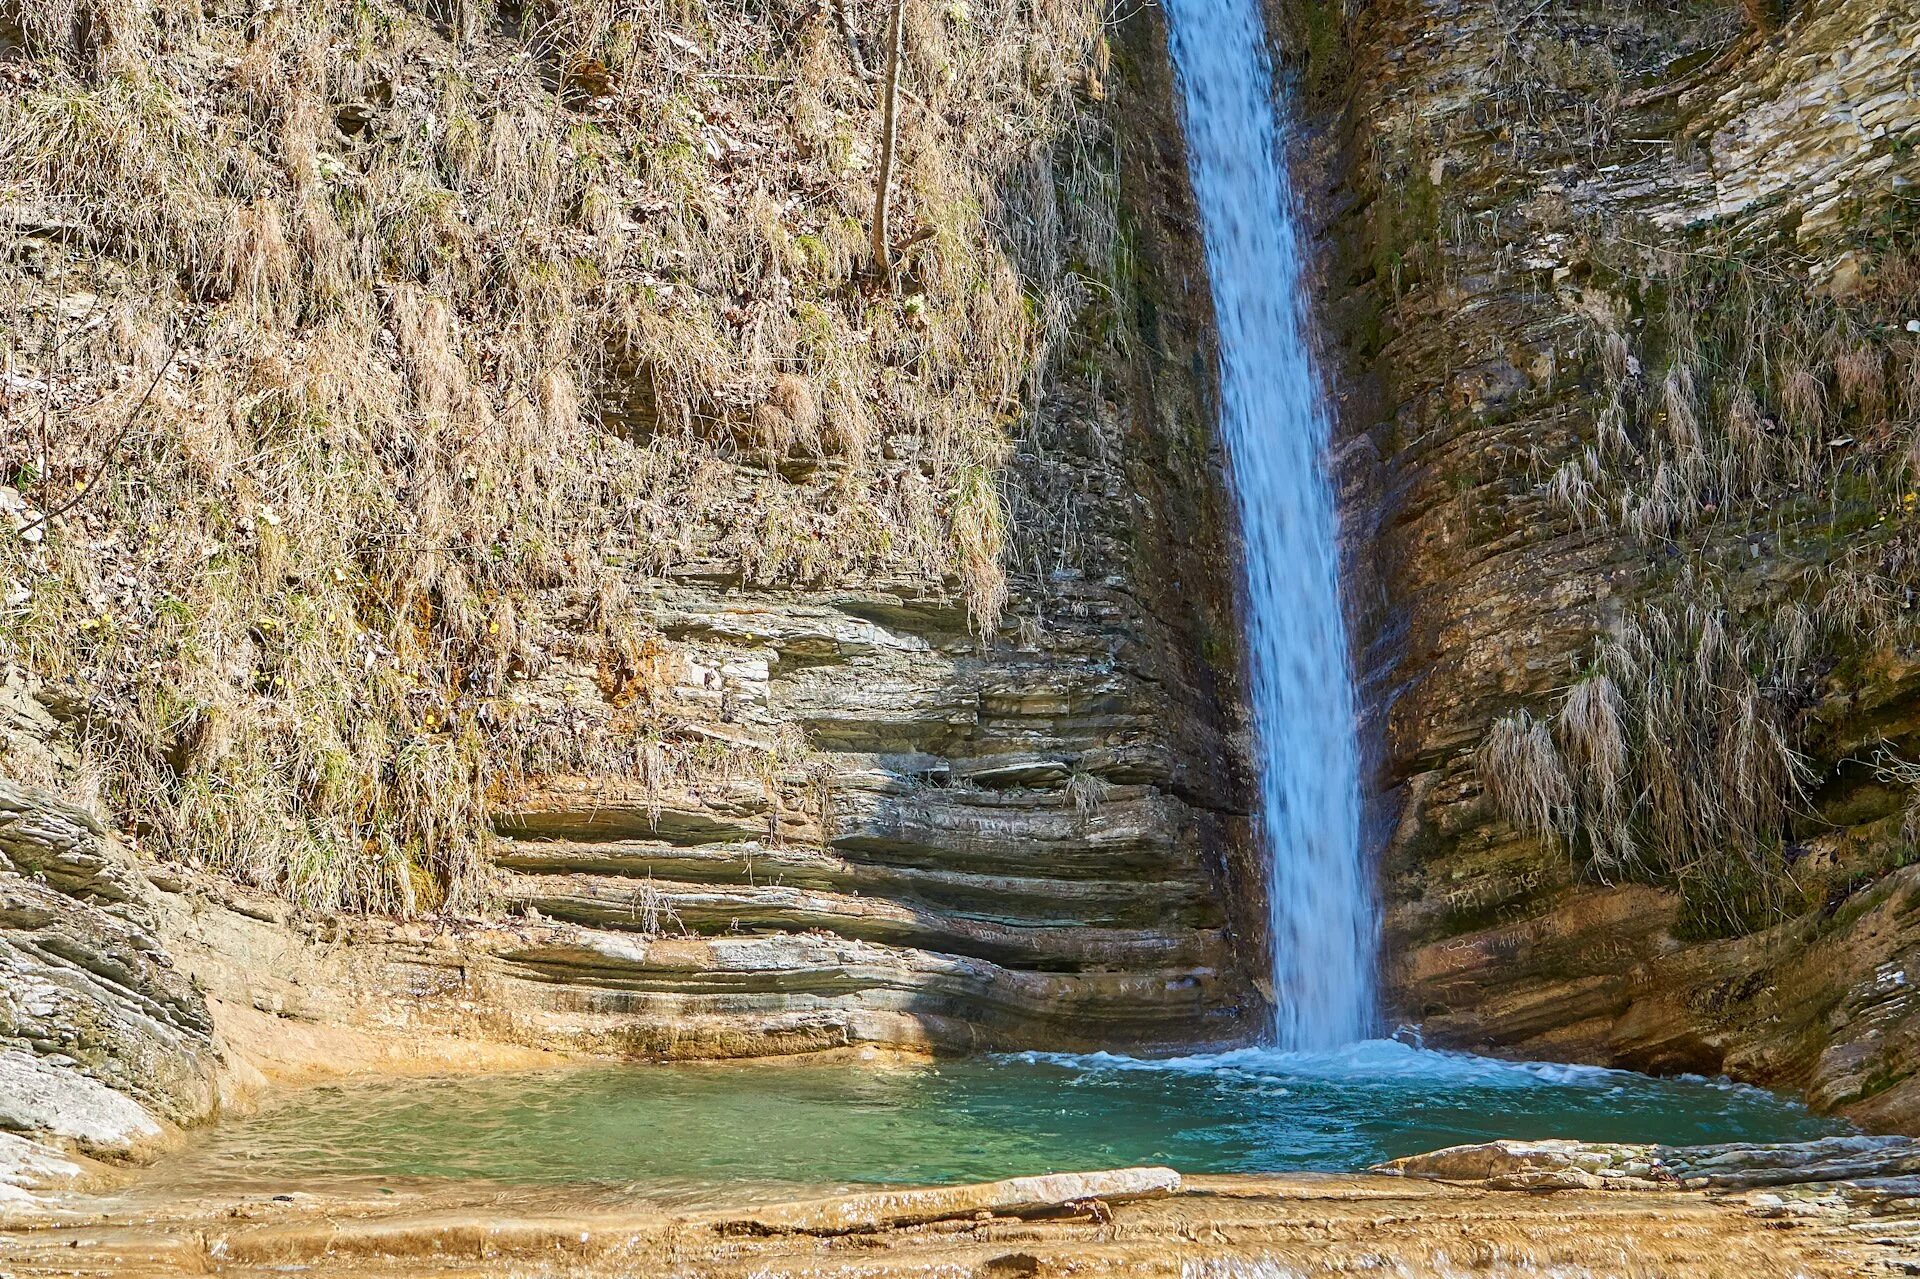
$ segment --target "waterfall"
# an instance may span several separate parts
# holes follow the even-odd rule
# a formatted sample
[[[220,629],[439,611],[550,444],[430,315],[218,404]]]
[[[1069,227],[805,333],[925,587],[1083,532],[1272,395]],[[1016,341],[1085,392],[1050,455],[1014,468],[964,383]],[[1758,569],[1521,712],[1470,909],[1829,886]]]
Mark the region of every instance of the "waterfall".
[[[1276,1047],[1297,1050],[1325,1049],[1364,1037],[1373,1027],[1376,915],[1360,834],[1356,714],[1339,583],[1336,511],[1325,462],[1330,426],[1308,347],[1301,254],[1260,0],[1165,0],[1184,113],[1190,174],[1201,216],[1219,339],[1221,422],[1244,541],[1244,605],[1250,686],[1260,777],[1263,839],[1268,856]]]

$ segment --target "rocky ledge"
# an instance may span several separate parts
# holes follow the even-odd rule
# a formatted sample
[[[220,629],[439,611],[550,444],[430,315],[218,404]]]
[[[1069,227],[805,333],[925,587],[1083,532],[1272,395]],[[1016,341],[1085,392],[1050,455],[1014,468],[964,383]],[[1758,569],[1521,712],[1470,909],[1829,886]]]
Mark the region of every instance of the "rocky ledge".
[[[553,1276],[693,1274],[718,1278],[890,1279],[935,1274],[987,1279],[1081,1276],[1224,1279],[1355,1274],[1657,1274],[1678,1279],[1736,1274],[1762,1279],[1904,1273],[1915,1261],[1906,1217],[1883,1211],[1877,1216],[1835,1198],[1790,1200],[1784,1192],[1582,1188],[1522,1195],[1413,1177],[1183,1178],[1167,1169],[1127,1169],[934,1189],[872,1191],[803,1202],[681,1211],[642,1202],[587,1211],[533,1191],[401,1188],[375,1200],[298,1191],[169,1201],[71,1200],[71,1220],[51,1219],[0,1236],[13,1264],[45,1277],[108,1273],[134,1279],[213,1273],[237,1278],[318,1267],[342,1279],[498,1272],[528,1267]]]
[[[160,897],[90,814],[0,779],[0,1129],[41,1134],[89,1154],[134,1155],[163,1141],[168,1125],[197,1122],[213,1109],[221,1067],[208,1006],[187,975],[175,967],[160,938]]]
[[[1905,1136],[1836,1136],[1798,1143],[1727,1143],[1688,1147],[1641,1143],[1589,1143],[1570,1140],[1502,1141],[1450,1148],[1390,1161],[1373,1169],[1379,1173],[1482,1185],[1496,1189],[1632,1189],[1747,1190],[1759,1187],[1831,1185],[1854,1189],[1868,1186],[1878,1199],[1889,1193],[1920,1203],[1920,1141]]]

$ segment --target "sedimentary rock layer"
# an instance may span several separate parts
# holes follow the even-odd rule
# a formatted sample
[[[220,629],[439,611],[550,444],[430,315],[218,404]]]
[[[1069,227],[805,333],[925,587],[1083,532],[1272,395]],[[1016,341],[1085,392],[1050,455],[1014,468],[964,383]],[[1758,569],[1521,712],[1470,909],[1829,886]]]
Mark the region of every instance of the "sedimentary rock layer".
[[[153,1200],[90,1217],[83,1227],[55,1221],[0,1235],[22,1273],[52,1277],[110,1272],[131,1279],[207,1273],[266,1276],[315,1265],[342,1279],[431,1273],[477,1277],[525,1265],[559,1277],[691,1273],[719,1277],[877,1279],[935,1274],[999,1276],[1337,1276],[1359,1272],[1612,1274],[1644,1271],[1681,1279],[1739,1274],[1759,1279],[1862,1275],[1912,1264],[1912,1220],[1901,1206],[1853,1187],[1822,1185],[1712,1197],[1693,1192],[1606,1189],[1520,1195],[1397,1177],[1180,1178],[1166,1170],[1136,1169],[937,1189],[868,1193],[806,1203],[679,1212],[644,1204],[588,1212],[532,1190],[402,1189],[377,1201],[326,1194]]]
[[[1866,478],[1911,435],[1915,402],[1874,392],[1875,379],[1912,365],[1899,306],[1882,319],[1871,301],[1911,254],[1920,10],[1907,0],[1643,11],[1439,1],[1374,5],[1330,26],[1322,6],[1291,6],[1319,128],[1305,143],[1321,229],[1329,364],[1342,370],[1341,433],[1353,587],[1375,743],[1392,1002],[1435,1041],[1497,1052],[1719,1073],[1809,1090],[1817,1104],[1913,1126],[1920,952],[1908,921],[1914,889],[1904,781],[1872,761],[1907,749],[1914,726],[1913,638],[1896,599],[1870,619],[1845,607],[1853,565],[1893,576],[1900,518]],[[1712,684],[1732,707],[1736,681],[1762,691],[1711,723],[1655,715],[1685,669],[1709,670],[1718,636],[1798,635],[1807,616],[1818,634],[1779,667],[1734,664]],[[1750,826],[1721,823],[1760,764],[1735,743],[1764,714],[1800,751],[1804,792],[1783,781],[1778,810]],[[1542,800],[1545,829],[1528,829],[1489,794],[1486,743],[1500,722],[1560,748],[1532,778],[1508,776]],[[1677,813],[1641,765],[1689,732],[1721,772]],[[1602,695],[1627,741],[1595,755],[1562,713],[1574,688]],[[1632,680],[1606,664],[1608,641],[1665,627],[1684,637]],[[1804,438],[1810,461],[1791,475],[1738,474],[1736,436],[1771,450]],[[1761,297],[1751,333],[1702,339]],[[1713,836],[1660,842],[1687,822]]]
[[[0,779],[0,1128],[49,1135],[84,1151],[121,1155],[139,1152],[162,1139],[164,1122],[193,1123],[205,1117],[215,1106],[219,1061],[206,1002],[164,949],[156,931],[156,894],[129,857],[88,813]]]

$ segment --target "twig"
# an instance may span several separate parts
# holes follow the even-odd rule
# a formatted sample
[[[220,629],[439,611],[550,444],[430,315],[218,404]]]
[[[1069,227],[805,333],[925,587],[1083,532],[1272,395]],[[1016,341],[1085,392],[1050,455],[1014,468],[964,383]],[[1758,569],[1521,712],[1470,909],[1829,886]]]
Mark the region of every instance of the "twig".
[[[930,226],[921,228],[894,247],[894,256],[901,256],[918,245],[934,238],[938,233],[936,228]]]
[[[38,473],[43,477],[50,471],[49,429],[55,370],[60,355],[74,331],[69,329],[61,332],[44,358],[45,385],[43,394],[40,398],[40,415],[38,427]],[[11,369],[13,349],[10,339],[8,365]]]
[[[1620,102],[1623,109],[1637,109],[1677,97],[1697,87],[1704,81],[1729,69],[1762,38],[1758,32],[1750,32],[1737,39],[1713,60],[1671,85],[1652,88],[1626,97]]]
[[[17,535],[22,537],[40,527],[73,511],[92,495],[109,469],[118,461],[119,452],[132,427],[152,397],[160,381],[176,359],[182,343],[176,338],[169,350],[166,359],[157,367],[140,399],[129,413],[110,443],[92,476],[81,484],[74,496],[60,506],[49,509],[17,531]]]
[[[830,0],[836,21],[847,45],[856,75],[863,81],[870,84],[878,83],[880,76],[868,66],[858,31],[850,11],[851,0]]]
[[[881,281],[890,285],[892,278],[889,200],[897,147],[899,86],[904,39],[904,0],[894,0],[888,28],[888,58],[883,101],[882,141],[873,219],[871,247],[875,268]]]

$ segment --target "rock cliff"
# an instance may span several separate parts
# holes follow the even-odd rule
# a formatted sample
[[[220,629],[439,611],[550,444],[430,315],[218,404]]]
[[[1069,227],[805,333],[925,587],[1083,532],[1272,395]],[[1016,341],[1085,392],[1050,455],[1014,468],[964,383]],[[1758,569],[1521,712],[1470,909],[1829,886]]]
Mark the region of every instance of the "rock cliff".
[[[1914,253],[1920,14],[1911,4],[1841,1],[1778,6],[1435,3],[1285,6],[1314,128],[1307,145],[1322,236],[1328,363],[1343,372],[1341,465],[1378,765],[1391,999],[1436,1042],[1504,1053],[1717,1073],[1807,1090],[1813,1101],[1879,1123],[1914,1126],[1913,822],[1912,451],[1920,405]]]
[[[218,1094],[220,1063],[206,1000],[167,954],[160,937],[156,893],[90,814],[0,780],[0,1038],[0,1129],[51,1136],[87,1153],[125,1156],[158,1147],[170,1125],[197,1122],[212,1110]]]
[[[9,986],[5,1059],[117,1087],[169,1122],[201,1119],[219,1102],[213,1014],[488,1036],[550,1047],[650,1056],[746,1055],[873,1043],[911,1048],[1156,1046],[1245,1038],[1262,1020],[1260,878],[1249,840],[1228,512],[1208,423],[1210,323],[1158,15],[1107,24],[1097,4],[908,6],[894,184],[878,156],[880,18],[853,5],[407,5],[154,4],[0,7],[8,248],[4,310],[13,333],[0,456],[0,651],[12,717],[0,742],[9,953],[79,992],[61,1003]],[[874,262],[864,238],[878,180],[901,240]]]

